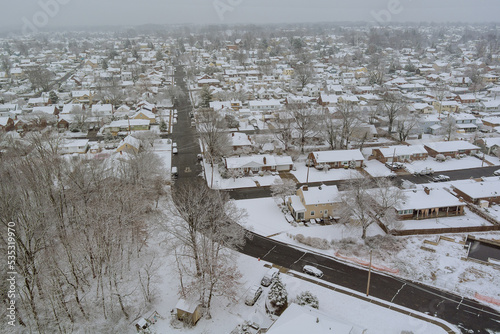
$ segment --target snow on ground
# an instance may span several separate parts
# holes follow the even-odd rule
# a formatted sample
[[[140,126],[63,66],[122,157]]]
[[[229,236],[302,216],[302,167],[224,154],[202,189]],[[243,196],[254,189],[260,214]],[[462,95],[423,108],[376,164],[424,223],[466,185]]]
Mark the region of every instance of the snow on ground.
[[[368,160],[364,162],[365,167],[365,171],[373,177],[386,177],[392,175],[397,175],[388,168],[384,164],[377,160]]]
[[[156,140],[153,147],[155,154],[157,154],[160,158],[163,163],[165,168],[170,171],[172,166],[171,167],[172,161],[172,148],[171,141],[168,139],[158,139],[160,140]]]
[[[313,167],[308,168],[304,163],[296,161],[294,165],[296,170],[290,172],[296,177],[299,183],[314,182],[330,181],[352,179],[359,178],[363,178],[363,175],[359,171],[352,169],[331,169],[326,172],[318,170]],[[308,170],[309,169],[309,177],[308,174]]]
[[[292,225],[287,222],[281,210],[276,204],[273,198],[258,198],[260,199],[239,200],[235,202],[238,208],[244,209],[247,211],[248,215],[242,223],[245,228],[263,236],[268,236],[294,229]]]
[[[498,275],[498,269],[480,264],[461,260],[464,255],[463,246],[457,244],[449,246],[442,240],[434,253],[423,249],[429,245],[424,240],[436,241],[437,235],[399,237],[385,236],[378,225],[372,224],[368,229],[368,238],[364,243],[361,238],[361,228],[342,224],[327,225],[325,226],[308,223],[308,227],[301,224],[288,224],[272,198],[255,200],[242,200],[236,201],[237,206],[246,209],[248,214],[244,226],[250,226],[255,233],[267,236],[274,234],[273,239],[329,256],[338,257],[355,265],[368,262],[370,250],[373,250],[373,265],[385,269],[393,275],[407,279],[414,280],[468,297],[474,298],[477,293],[500,300],[500,286],[495,282]],[[471,211],[466,210],[466,215],[457,217],[449,217],[432,219],[404,222],[405,227],[412,228],[411,223],[425,228],[470,225],[475,226],[489,224]],[[324,239],[328,249],[319,249],[300,243],[296,239],[297,234]],[[500,239],[500,232],[469,233],[479,238]],[[462,241],[468,234],[447,234],[446,236]],[[449,182],[428,185],[435,187],[449,187]],[[500,213],[500,208],[495,207],[488,211],[496,210]],[[500,308],[492,304],[487,305],[491,307]],[[474,182],[471,180],[463,180],[462,182]]]
[[[244,304],[244,297],[247,290],[254,285],[260,285],[260,280],[268,269],[269,263],[239,254],[238,259],[239,269],[243,275],[241,288],[236,302],[231,302],[220,297],[214,297],[210,320],[203,316],[194,327],[190,328],[185,327],[170,315],[178,300],[178,292],[179,280],[175,271],[175,267],[170,258],[164,261],[158,276],[161,280],[157,295],[160,296],[155,308],[162,317],[152,328],[157,333],[190,333],[194,334],[213,333],[229,333],[240,324],[246,321],[254,322],[263,327],[268,327],[274,320],[265,312],[265,299],[270,288],[263,287],[264,292],[253,307]],[[359,327],[368,329],[367,333],[379,334],[398,334],[405,330],[415,333],[445,333],[440,327],[389,309],[362,300],[282,273],[281,277],[286,286],[290,302],[301,292],[310,291],[319,298],[319,310],[338,320],[357,324]]]
[[[213,189],[228,189],[245,188],[263,186],[269,186],[274,183],[275,179],[280,179],[279,175],[266,175],[262,176],[258,175],[235,178],[223,179],[215,165],[213,175],[213,184],[212,181],[212,168],[209,163],[204,162],[203,164],[205,173],[205,178],[209,187]]]
[[[472,156],[468,156],[460,159],[455,159],[447,160],[443,162],[437,162],[434,158],[430,157],[425,160],[419,160],[404,164],[409,173],[418,172],[426,168],[432,168],[435,172],[442,171],[457,170],[475,168],[483,167],[487,167],[488,165],[486,162],[482,167],[482,160]]]
[[[401,226],[399,229],[404,230],[418,229],[451,228],[457,227],[478,226],[489,226],[492,224],[487,221],[476,214],[465,208],[465,215],[461,216],[455,216],[434,218],[415,220],[405,220],[400,222]]]

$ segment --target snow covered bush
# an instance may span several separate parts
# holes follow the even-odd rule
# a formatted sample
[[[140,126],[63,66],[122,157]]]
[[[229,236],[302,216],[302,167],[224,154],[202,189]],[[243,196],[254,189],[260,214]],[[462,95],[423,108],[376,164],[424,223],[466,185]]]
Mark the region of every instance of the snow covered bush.
[[[318,298],[309,291],[304,291],[299,294],[296,298],[296,302],[297,304],[302,306],[306,305],[311,307],[314,308],[319,309],[319,302]]]
[[[437,154],[435,160],[440,162],[444,162],[446,159],[446,157],[442,154]]]
[[[329,249],[330,249],[330,242],[327,240],[322,238],[316,237],[306,237],[302,234],[298,234],[295,236],[295,240],[300,243],[316,248],[324,250]]]
[[[272,306],[276,308],[279,314],[279,310],[283,310],[287,307],[288,303],[288,294],[284,285],[279,276],[278,276],[274,284],[272,285],[268,294],[268,298]]]

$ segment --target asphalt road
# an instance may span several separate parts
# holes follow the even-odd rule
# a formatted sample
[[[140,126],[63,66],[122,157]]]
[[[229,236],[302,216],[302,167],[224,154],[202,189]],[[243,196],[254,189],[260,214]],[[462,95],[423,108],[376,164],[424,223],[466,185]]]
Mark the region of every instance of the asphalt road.
[[[500,332],[500,313],[475,301],[412,282],[372,272],[370,290],[370,295],[414,310],[432,315],[456,325],[465,333],[490,333],[488,329],[494,332]],[[301,250],[273,240],[248,232],[248,237],[240,252],[256,258],[260,258],[280,266],[301,272],[303,265],[309,264],[321,269],[324,273],[323,280],[343,286],[364,293],[366,288],[368,272],[338,261],[332,258]],[[196,157],[200,150],[195,129],[191,128],[189,113],[192,109],[184,80],[184,73],[181,66],[176,66],[175,82],[186,94],[185,98],[180,99],[176,107],[178,111],[178,122],[173,131],[172,138],[178,144],[178,153],[173,158],[172,165],[178,167],[179,173],[178,180],[174,183],[174,187],[182,186],[182,182],[198,176],[202,171]],[[451,180],[491,175],[497,167],[485,168],[438,173],[450,176]],[[241,189],[230,191],[231,196],[236,199],[264,197],[270,197],[269,187],[257,188]],[[400,177],[418,183],[425,183],[430,181],[429,177],[406,175]],[[341,189],[345,181],[327,182],[327,184],[337,184]]]

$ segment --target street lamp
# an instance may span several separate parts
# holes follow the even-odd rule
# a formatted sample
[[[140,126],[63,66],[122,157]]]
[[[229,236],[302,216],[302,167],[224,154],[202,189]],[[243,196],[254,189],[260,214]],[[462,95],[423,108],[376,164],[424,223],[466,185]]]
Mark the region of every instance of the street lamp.
[[[366,294],[367,298],[369,295],[370,282],[371,276],[372,259],[372,250],[370,250],[370,256],[369,269],[368,278]]]

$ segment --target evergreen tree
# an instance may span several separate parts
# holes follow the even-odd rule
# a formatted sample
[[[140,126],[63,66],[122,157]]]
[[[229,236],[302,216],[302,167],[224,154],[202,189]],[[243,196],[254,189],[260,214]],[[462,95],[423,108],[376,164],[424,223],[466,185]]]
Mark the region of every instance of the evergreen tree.
[[[49,96],[49,98],[52,104],[57,104],[59,100],[59,98],[57,94],[53,91],[50,91]]]
[[[201,106],[204,107],[208,108],[209,106],[209,104],[212,99],[212,94],[210,91],[209,86],[205,86],[201,89],[200,93],[201,101]]]
[[[285,286],[282,281],[280,277],[278,277],[275,282],[271,287],[268,295],[268,299],[270,300],[272,306],[273,306],[279,309],[283,309],[286,308],[287,304],[287,292]]]

